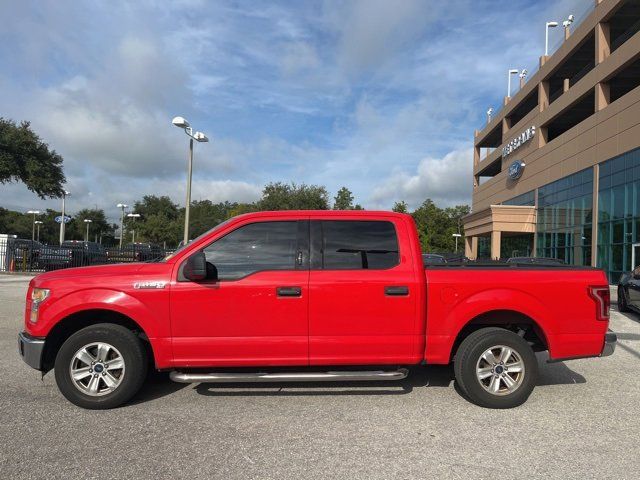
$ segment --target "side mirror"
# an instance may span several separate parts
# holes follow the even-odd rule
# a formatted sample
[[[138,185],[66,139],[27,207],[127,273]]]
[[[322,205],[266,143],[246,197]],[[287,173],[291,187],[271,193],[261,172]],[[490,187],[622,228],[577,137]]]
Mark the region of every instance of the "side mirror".
[[[207,264],[205,254],[201,251],[191,255],[186,261],[183,267],[182,272],[185,279],[192,281],[200,281],[207,278]]]

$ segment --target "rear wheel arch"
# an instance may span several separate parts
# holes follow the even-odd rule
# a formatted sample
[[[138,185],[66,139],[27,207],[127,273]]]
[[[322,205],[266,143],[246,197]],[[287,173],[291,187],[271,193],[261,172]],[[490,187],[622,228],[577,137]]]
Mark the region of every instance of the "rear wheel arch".
[[[56,324],[46,336],[42,362],[43,371],[46,372],[52,369],[55,363],[56,356],[62,345],[71,335],[86,327],[97,324],[108,323],[122,326],[132,331],[141,340],[145,348],[148,360],[150,365],[155,365],[155,358],[153,348],[145,331],[137,322],[130,317],[114,310],[102,309],[88,309],[71,314],[57,322]]]
[[[482,313],[468,320],[458,332],[451,349],[450,360],[452,361],[461,343],[472,333],[483,328],[492,327],[498,327],[515,333],[521,335],[524,339],[530,343],[534,351],[542,351],[550,349],[547,336],[539,323],[530,316],[516,310],[504,309],[499,309]]]

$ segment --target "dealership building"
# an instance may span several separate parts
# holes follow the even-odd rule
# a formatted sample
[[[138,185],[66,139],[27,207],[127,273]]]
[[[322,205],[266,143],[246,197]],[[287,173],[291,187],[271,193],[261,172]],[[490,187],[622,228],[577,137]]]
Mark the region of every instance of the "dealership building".
[[[559,23],[556,28],[565,30],[564,41],[552,56],[541,56],[538,70],[520,78],[520,89],[515,95],[506,97],[500,110],[488,116],[487,125],[474,135],[472,213],[464,218],[466,255],[470,258],[505,258],[515,256],[553,257],[575,265],[592,265],[605,269],[611,281],[640,263],[640,0],[589,0],[589,9],[579,21]],[[516,79],[517,70],[509,70],[508,77]]]

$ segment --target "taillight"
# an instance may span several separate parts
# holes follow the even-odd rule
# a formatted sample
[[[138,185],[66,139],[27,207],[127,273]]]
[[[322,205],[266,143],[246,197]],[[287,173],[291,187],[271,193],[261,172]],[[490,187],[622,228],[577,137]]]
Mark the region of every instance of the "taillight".
[[[610,317],[610,291],[608,286],[605,287],[601,286],[589,286],[588,289],[590,297],[594,299],[596,303],[596,319],[600,321],[608,321]]]

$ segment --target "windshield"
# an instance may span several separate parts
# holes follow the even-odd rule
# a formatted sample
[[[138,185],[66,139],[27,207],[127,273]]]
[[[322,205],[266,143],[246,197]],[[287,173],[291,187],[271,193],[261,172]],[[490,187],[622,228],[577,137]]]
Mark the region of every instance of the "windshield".
[[[190,240],[186,245],[181,241],[176,250],[172,253],[164,257],[161,261],[166,261],[172,258],[190,244],[194,242],[198,241],[202,238],[210,234],[230,222],[233,219],[231,218],[220,223],[209,230],[200,235],[194,239]]]

